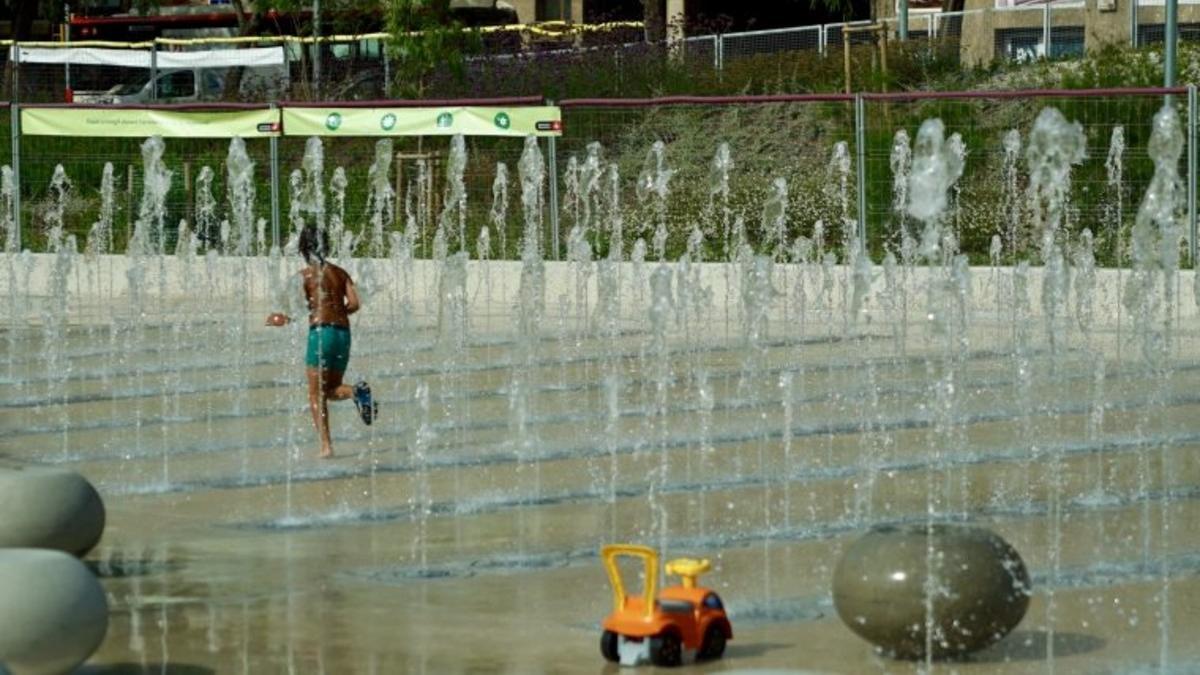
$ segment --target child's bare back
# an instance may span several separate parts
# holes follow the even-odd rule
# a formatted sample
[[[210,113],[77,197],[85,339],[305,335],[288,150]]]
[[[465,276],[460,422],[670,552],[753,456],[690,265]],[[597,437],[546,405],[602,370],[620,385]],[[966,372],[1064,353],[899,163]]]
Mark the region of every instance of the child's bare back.
[[[327,262],[320,266],[308,265],[301,272],[304,290],[308,304],[310,325],[332,325],[350,327],[349,315],[358,309],[359,301],[349,274],[339,266]]]

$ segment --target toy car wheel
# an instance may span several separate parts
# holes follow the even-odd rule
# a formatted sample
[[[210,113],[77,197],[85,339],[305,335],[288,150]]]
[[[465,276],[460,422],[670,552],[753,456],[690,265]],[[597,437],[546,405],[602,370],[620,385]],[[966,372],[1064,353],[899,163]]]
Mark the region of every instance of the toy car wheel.
[[[606,630],[602,633],[600,644],[600,649],[603,656],[608,662],[615,662],[619,661],[618,643],[618,635],[612,631]]]
[[[723,654],[726,647],[726,638],[722,626],[717,623],[712,623],[706,630],[703,640],[696,656],[697,660],[712,660],[720,658]]]
[[[666,631],[652,639],[651,650],[651,659],[654,665],[665,667],[673,667],[682,664],[682,645],[680,637],[676,632]]]

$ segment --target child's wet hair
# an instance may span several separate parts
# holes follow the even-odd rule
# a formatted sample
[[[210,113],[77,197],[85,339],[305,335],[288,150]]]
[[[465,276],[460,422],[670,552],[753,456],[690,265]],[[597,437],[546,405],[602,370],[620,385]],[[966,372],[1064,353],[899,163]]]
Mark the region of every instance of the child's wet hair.
[[[324,263],[330,248],[328,234],[324,229],[311,225],[306,225],[301,233],[298,246],[299,252],[309,263],[318,262]]]

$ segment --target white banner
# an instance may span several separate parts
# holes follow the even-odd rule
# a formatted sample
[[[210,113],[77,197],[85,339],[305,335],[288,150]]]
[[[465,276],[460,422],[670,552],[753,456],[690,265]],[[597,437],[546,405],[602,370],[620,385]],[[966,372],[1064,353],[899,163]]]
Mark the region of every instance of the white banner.
[[[26,63],[88,65],[113,66],[148,69],[152,67],[152,56],[150,51],[138,49],[79,47],[47,48],[40,47],[12,47],[10,56],[19,49],[19,62]],[[283,46],[239,49],[223,49],[196,51],[158,51],[155,58],[159,69],[199,68],[219,68],[239,66],[257,67],[282,65],[284,61]]]
[[[63,64],[82,65],[116,66],[136,68],[150,68],[151,62],[150,52],[136,49],[102,48],[89,47],[69,48],[14,47],[10,51],[10,59],[14,58],[14,52],[19,52],[16,57],[22,63]]]
[[[162,68],[203,68],[243,66],[250,67],[278,66],[284,64],[284,51],[282,46],[269,47],[205,50],[201,51],[157,51],[157,67]]]

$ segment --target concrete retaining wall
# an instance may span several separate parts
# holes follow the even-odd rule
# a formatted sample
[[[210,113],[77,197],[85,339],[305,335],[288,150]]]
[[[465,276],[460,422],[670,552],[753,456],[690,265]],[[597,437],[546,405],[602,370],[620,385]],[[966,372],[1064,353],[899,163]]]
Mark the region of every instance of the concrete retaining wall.
[[[38,322],[61,306],[65,290],[68,321],[74,322],[138,311],[148,314],[258,312],[281,307],[278,297],[301,262],[262,258],[148,258],[138,264],[126,256],[74,257],[69,267],[50,253],[0,257],[0,305],[17,324]],[[416,316],[438,314],[442,270],[434,261],[422,260],[359,259],[345,265],[359,285],[365,302],[364,320],[373,323],[406,303]],[[853,279],[844,265],[825,269],[816,265],[772,265],[771,315],[809,313],[842,317],[853,300]],[[738,307],[744,271],[738,264],[706,263],[683,268],[680,263],[666,263],[677,308],[686,294],[692,316]],[[902,305],[910,318],[927,314],[929,290],[945,288],[950,282],[945,271],[920,267],[906,275],[899,269],[891,291],[883,267],[874,265],[869,290],[860,307],[867,316],[896,317]],[[516,315],[522,265],[516,261],[468,262],[466,270],[467,311],[473,315]],[[596,311],[598,291],[598,265],[575,266],[565,262],[545,262],[545,300],[548,316],[588,316]],[[1013,267],[976,267],[969,270],[969,312],[981,318],[1011,315]],[[623,262],[613,265],[620,316],[625,320],[645,319],[651,298],[650,278],[660,264]],[[1098,270],[1091,305],[1096,326],[1130,313],[1117,305],[1130,271]],[[1177,313],[1180,327],[1197,322],[1196,279],[1192,270],[1177,273],[1178,292]],[[1031,317],[1042,315],[1043,269],[1029,269],[1025,300]],[[1073,273],[1065,310],[1075,314],[1078,286]]]

